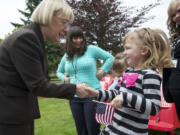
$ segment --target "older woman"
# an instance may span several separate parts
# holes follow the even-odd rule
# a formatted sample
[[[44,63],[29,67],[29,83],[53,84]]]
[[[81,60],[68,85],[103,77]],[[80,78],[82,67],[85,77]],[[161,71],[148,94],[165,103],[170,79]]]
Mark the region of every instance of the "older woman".
[[[179,96],[180,98],[180,91],[179,93],[180,87],[180,48],[180,1],[178,0],[171,0],[171,1],[168,8],[168,16],[167,25],[169,30],[171,42],[172,42],[173,49],[174,63],[175,68],[167,68],[163,69],[163,89],[164,97],[167,102],[174,102],[176,107],[176,110],[179,118],[180,120],[180,101]]]
[[[88,92],[91,89],[84,84],[76,84],[78,85],[70,84],[53,84],[49,82],[47,72],[48,72],[45,45],[45,41],[58,42],[66,34],[67,30],[67,25],[73,21],[74,17],[72,10],[67,3],[62,0],[43,0],[36,8],[32,15],[32,24],[26,26],[9,36],[0,46],[0,113],[0,135],[34,135],[34,119],[39,118],[40,116],[39,108],[38,107],[37,96],[51,97],[72,99],[76,93],[80,98],[88,97]]]

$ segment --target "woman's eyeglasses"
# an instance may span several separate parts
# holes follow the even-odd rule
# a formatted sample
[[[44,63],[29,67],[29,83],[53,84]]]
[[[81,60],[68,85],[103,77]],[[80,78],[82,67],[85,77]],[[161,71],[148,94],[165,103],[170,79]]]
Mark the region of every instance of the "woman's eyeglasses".
[[[62,18],[56,16],[57,19],[59,19],[61,24],[64,24],[62,25],[69,29],[70,27],[70,23],[66,20]]]

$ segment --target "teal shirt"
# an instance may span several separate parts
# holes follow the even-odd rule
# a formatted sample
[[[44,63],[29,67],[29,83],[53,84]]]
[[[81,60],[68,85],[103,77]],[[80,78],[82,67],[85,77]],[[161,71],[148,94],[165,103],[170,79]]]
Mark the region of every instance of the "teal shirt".
[[[87,48],[86,52],[82,56],[78,57],[75,55],[71,61],[67,60],[67,54],[65,54],[62,58],[57,70],[57,76],[60,80],[64,81],[65,77],[67,77],[63,74],[66,73],[70,76],[70,83],[76,84],[80,84],[84,83],[93,88],[97,90],[99,90],[101,89],[99,81],[96,77],[96,70],[97,72],[96,65],[96,60],[103,60],[104,62],[104,64],[99,68],[105,72],[108,72],[111,67],[114,60],[114,58],[109,52],[105,51],[102,49],[93,45],[89,45]]]

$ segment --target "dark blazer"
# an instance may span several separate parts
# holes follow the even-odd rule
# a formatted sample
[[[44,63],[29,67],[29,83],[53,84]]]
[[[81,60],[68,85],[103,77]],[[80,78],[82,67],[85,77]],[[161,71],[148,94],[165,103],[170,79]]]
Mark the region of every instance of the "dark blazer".
[[[163,81],[162,86],[164,98],[166,101],[166,102],[171,103],[173,102],[173,99],[170,93],[169,84],[169,77],[171,76],[172,68],[164,68],[163,71],[163,79],[162,83]]]
[[[0,45],[0,123],[21,123],[32,122],[36,118],[40,117],[39,109],[37,100],[37,96],[49,97],[64,98],[69,99],[73,98],[76,89],[76,85],[70,84],[54,84],[49,82],[48,77],[48,68],[46,54],[45,46],[40,28],[38,24],[33,23],[25,27],[14,33],[6,39]]]
[[[180,121],[180,41],[176,46],[174,50],[174,59],[178,60],[177,62],[177,66],[174,68],[164,68],[163,71],[163,83],[162,88],[164,97],[167,102],[171,103],[175,103],[175,105],[177,113],[179,119]]]

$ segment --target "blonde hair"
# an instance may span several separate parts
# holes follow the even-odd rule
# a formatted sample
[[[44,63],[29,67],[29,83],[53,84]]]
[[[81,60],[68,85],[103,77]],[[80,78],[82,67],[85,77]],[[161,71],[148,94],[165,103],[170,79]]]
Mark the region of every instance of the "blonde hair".
[[[112,67],[113,72],[118,73],[120,75],[126,70],[127,66],[126,61],[125,63],[124,55],[121,53],[117,53],[114,60]]]
[[[72,10],[70,6],[63,0],[44,0],[40,2],[40,3],[33,12],[31,18],[32,22],[34,22],[38,23],[42,25],[47,25],[51,24],[52,20],[52,17],[55,15],[59,16],[57,17],[62,17],[62,18],[67,20],[68,21],[70,22],[68,23],[72,23],[74,19],[74,15]]]
[[[177,28],[176,24],[173,20],[173,16],[176,12],[177,5],[178,7],[180,4],[180,0],[171,0],[171,1],[168,8],[168,14],[167,25],[171,39],[174,40],[175,38],[180,36],[180,32]]]
[[[140,29],[136,29],[135,31],[131,32],[128,33],[124,39],[123,44],[123,45],[125,44],[127,39],[133,34],[131,33],[136,33],[139,38],[142,42],[142,46],[143,45],[148,48],[148,52],[147,54],[144,62],[142,66],[145,69],[158,69],[161,73],[162,68],[174,67],[173,66],[171,54],[171,50],[170,43],[166,35],[163,31],[159,29],[155,29],[153,30],[149,28],[142,28]]]

